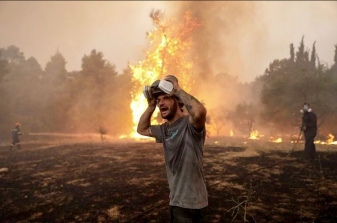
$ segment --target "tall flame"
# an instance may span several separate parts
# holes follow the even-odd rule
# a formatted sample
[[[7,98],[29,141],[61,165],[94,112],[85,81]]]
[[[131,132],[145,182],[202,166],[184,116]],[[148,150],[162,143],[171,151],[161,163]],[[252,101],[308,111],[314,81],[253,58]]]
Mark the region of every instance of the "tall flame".
[[[191,80],[190,82],[192,63],[188,59],[188,55],[192,42],[189,34],[199,25],[194,17],[193,19],[189,11],[185,12],[183,16],[183,22],[177,24],[175,17],[164,21],[163,14],[159,11],[152,11],[150,15],[151,18],[155,27],[152,32],[147,33],[147,37],[152,45],[152,49],[146,52],[146,56],[145,60],[139,62],[135,65],[130,65],[133,75],[132,79],[134,84],[134,88],[132,94],[132,101],[130,105],[133,113],[133,131],[129,136],[133,138],[138,138],[142,137],[136,132],[137,125],[140,117],[147,107],[147,102],[142,92],[143,85],[151,85],[155,80],[160,79],[169,74],[175,75],[179,80],[179,84],[188,92],[191,88]],[[158,111],[156,110],[153,116],[154,117],[158,116]],[[154,119],[152,123],[156,122]]]
[[[334,135],[330,133],[329,132],[327,139],[327,144],[331,145],[332,144],[337,144],[334,140]]]

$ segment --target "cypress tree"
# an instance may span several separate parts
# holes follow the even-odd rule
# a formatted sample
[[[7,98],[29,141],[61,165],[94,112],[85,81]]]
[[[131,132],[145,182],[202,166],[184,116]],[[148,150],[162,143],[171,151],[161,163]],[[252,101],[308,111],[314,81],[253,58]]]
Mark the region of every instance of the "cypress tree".
[[[312,50],[310,64],[312,69],[313,68],[314,69],[315,68],[316,60],[316,56],[315,41],[313,44],[313,49]]]
[[[335,46],[334,63],[331,68],[332,71],[336,74],[337,74],[337,43]]]
[[[301,41],[300,43],[300,47],[299,45],[298,50],[296,54],[296,62],[299,63],[303,63],[305,60],[306,54],[305,56],[304,43],[304,36],[303,36]]]
[[[295,62],[295,59],[294,46],[292,42],[290,45],[290,60],[291,62]]]

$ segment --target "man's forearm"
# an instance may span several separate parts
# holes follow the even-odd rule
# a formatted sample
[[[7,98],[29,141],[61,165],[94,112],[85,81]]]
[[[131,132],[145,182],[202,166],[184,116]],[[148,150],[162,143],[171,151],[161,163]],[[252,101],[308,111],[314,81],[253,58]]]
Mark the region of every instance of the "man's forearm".
[[[141,116],[137,127],[137,132],[142,135],[149,136],[150,134],[149,129],[151,125],[151,118],[153,113],[155,109],[155,108],[148,107]]]
[[[184,90],[180,89],[177,93],[178,96],[182,101],[184,103],[187,110],[193,118],[198,119],[205,119],[206,117],[206,109],[202,103],[198,101],[195,97],[185,92]]]

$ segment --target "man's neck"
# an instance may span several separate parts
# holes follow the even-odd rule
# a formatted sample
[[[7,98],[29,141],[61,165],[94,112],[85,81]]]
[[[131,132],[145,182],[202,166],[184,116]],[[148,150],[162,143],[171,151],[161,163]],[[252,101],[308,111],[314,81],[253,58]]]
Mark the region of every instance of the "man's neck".
[[[167,121],[169,125],[173,124],[174,123],[182,117],[186,115],[182,114],[184,113],[180,111],[177,111],[175,115],[172,119],[168,120]]]

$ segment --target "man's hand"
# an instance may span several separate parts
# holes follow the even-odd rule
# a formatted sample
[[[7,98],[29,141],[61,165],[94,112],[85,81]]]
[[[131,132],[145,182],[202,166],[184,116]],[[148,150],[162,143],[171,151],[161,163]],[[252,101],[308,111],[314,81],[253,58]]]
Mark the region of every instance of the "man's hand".
[[[167,81],[171,82],[173,85],[173,89],[172,94],[176,96],[177,96],[178,91],[182,89],[181,88],[178,83],[178,79],[175,76],[171,75],[167,75],[164,79]]]
[[[156,100],[153,96],[152,98],[148,99],[147,98],[148,106],[141,116],[139,122],[138,121],[137,131],[140,135],[147,136],[153,136],[151,132],[150,125],[151,127],[151,117],[156,108]]]
[[[207,111],[203,104],[201,103],[193,96],[184,91],[178,84],[178,80],[175,76],[171,75],[167,75],[164,79],[173,83],[173,90],[172,95],[177,96],[184,104],[186,109],[190,115],[189,120],[190,123],[197,129],[201,129],[205,126],[206,118]]]
[[[147,100],[149,108],[150,107],[154,107],[155,109],[156,105],[156,100],[152,95],[152,98],[148,99]]]

